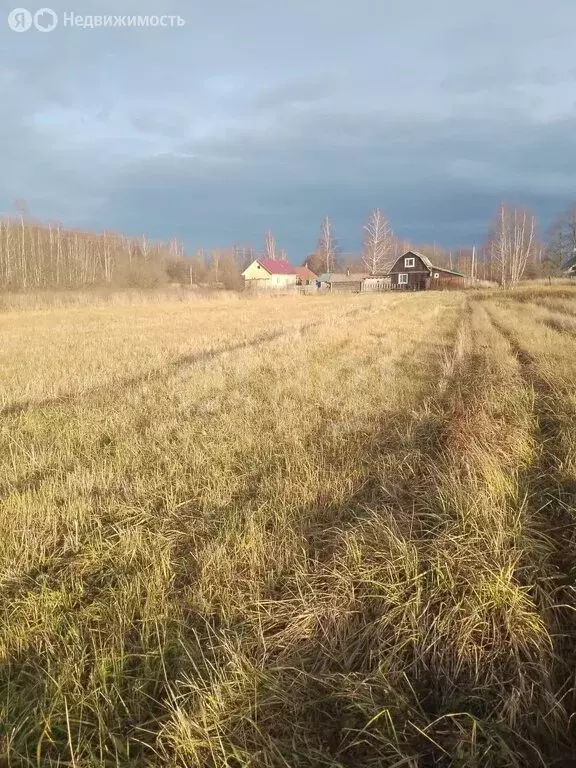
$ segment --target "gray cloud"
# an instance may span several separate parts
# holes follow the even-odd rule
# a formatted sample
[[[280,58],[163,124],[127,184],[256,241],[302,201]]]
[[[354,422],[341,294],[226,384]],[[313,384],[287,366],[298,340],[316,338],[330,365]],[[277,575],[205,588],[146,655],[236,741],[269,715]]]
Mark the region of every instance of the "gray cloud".
[[[571,54],[576,25],[571,0],[556,0],[554,17],[542,3],[508,0],[505,6],[492,0],[472,8],[452,0],[395,7],[372,0],[336,5],[325,0],[275,5],[256,0],[240,4],[225,0],[194,8],[180,0],[124,0],[121,12],[106,0],[99,4],[98,14],[181,14],[188,24],[182,29],[59,29],[49,34],[0,32],[0,47],[4,53],[0,82],[4,118],[0,123],[0,210],[9,210],[16,198],[27,198],[33,214],[75,225],[119,229],[159,237],[180,236],[191,246],[250,241],[258,245],[269,227],[297,259],[314,246],[321,216],[331,214],[343,248],[358,247],[362,220],[374,205],[384,208],[401,237],[452,244],[479,242],[500,199],[532,205],[544,221],[576,197],[576,73]],[[73,9],[59,0],[52,7],[85,15],[97,12],[83,0]]]
[[[576,194],[576,154],[574,150],[576,117],[545,125],[527,121],[520,113],[505,117],[479,120],[476,116],[413,122],[387,121],[380,116],[351,117],[334,114],[306,115],[257,141],[250,137],[198,142],[196,158],[188,145],[186,156],[167,155],[135,165],[122,176],[101,214],[105,218],[117,216],[117,226],[136,227],[139,219],[123,215],[127,210],[140,212],[154,228],[160,229],[167,219],[180,235],[196,243],[224,242],[242,232],[245,240],[260,242],[265,223],[273,227],[281,242],[290,243],[298,258],[314,245],[318,222],[327,211],[332,214],[344,248],[357,247],[360,223],[372,205],[378,204],[403,226],[399,233],[416,239],[452,243],[479,242],[499,200],[506,199],[536,206],[545,218]]]
[[[334,91],[334,82],[327,77],[298,82],[286,82],[264,90],[253,101],[254,108],[267,110],[284,108],[320,102],[328,97],[330,93]]]
[[[488,65],[482,71],[450,73],[442,82],[443,87],[449,92],[462,95],[473,93],[508,92],[513,88],[522,87],[540,86],[544,87],[556,85],[560,83],[574,83],[576,79],[576,67],[561,72],[550,66],[541,66],[534,69],[527,69],[510,66],[503,71],[500,65],[492,68]]]

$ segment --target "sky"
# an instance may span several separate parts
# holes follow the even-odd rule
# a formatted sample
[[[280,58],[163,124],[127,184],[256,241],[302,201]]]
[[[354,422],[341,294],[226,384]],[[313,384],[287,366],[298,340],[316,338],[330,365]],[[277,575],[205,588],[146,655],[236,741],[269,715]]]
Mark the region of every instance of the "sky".
[[[500,201],[534,208],[544,229],[554,215],[576,199],[576,6],[572,0],[484,0],[476,4],[459,0],[353,0],[196,0],[45,0],[60,18],[52,32],[10,30],[7,19],[12,0],[0,12],[0,213],[14,212],[16,200],[25,200],[33,217],[96,230],[111,229],[156,239],[181,238],[189,251],[241,243],[261,248],[268,228],[295,263],[314,250],[323,216],[330,215],[340,247],[347,252],[360,248],[364,219],[377,206],[386,214],[396,235],[409,241],[452,247],[481,244]],[[85,29],[62,24],[64,15],[179,15],[184,26]]]

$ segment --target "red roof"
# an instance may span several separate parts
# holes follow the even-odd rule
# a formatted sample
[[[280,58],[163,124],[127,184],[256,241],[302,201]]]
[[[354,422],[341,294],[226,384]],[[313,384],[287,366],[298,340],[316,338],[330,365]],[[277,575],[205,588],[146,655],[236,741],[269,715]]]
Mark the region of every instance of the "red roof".
[[[284,259],[275,260],[262,258],[257,260],[259,264],[271,274],[276,274],[295,275],[295,269],[291,263]]]
[[[297,276],[301,279],[311,280],[317,278],[316,274],[309,269],[307,265],[302,265],[304,266],[299,266],[295,268],[295,272]]]

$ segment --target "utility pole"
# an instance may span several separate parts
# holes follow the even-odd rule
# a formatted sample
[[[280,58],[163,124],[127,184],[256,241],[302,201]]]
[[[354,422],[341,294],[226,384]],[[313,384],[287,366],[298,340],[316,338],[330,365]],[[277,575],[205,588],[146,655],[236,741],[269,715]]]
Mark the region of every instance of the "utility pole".
[[[475,277],[475,261],[476,261],[475,257],[476,251],[475,246],[473,246],[472,253],[472,255],[471,276],[474,281]]]

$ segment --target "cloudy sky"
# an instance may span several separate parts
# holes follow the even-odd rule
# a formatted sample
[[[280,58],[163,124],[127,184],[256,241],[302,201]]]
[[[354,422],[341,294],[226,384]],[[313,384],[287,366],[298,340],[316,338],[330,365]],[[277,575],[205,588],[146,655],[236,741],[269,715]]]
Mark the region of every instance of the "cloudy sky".
[[[12,3],[2,13],[0,36],[0,212],[13,212],[16,199],[25,199],[32,215],[76,226],[114,229],[155,238],[180,237],[190,249],[242,242],[261,247],[265,231],[270,228],[295,262],[314,248],[322,216],[330,215],[343,250],[359,248],[363,220],[372,207],[382,208],[401,238],[453,246],[479,243],[500,199],[534,207],[544,226],[551,216],[576,198],[576,8],[573,0],[484,0],[474,3],[451,0],[407,0],[403,4],[376,0],[152,0],[45,0],[60,16],[60,25],[51,33],[10,31],[6,20]],[[187,21],[184,27],[83,29],[62,26],[63,12],[84,15],[176,14]]]

